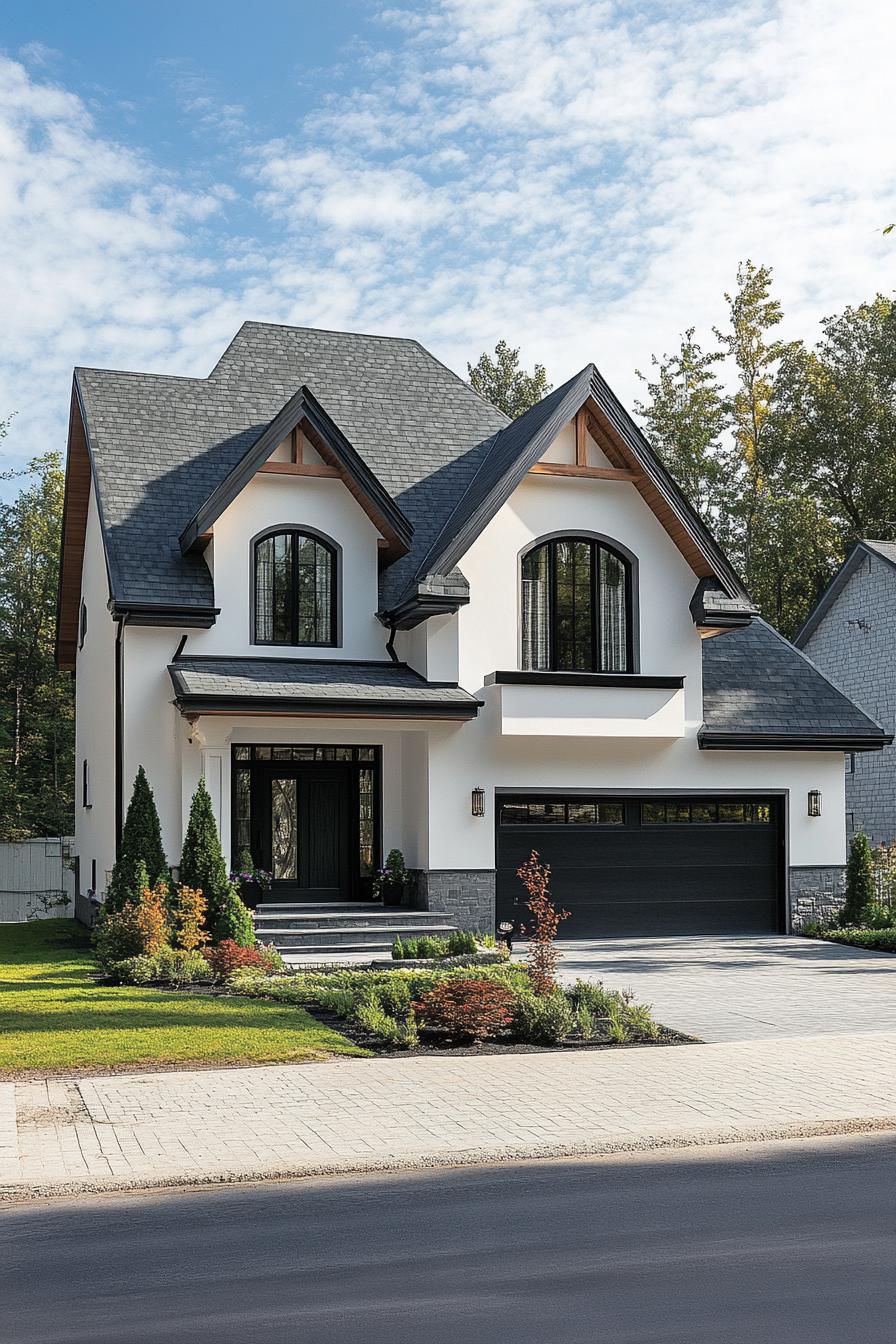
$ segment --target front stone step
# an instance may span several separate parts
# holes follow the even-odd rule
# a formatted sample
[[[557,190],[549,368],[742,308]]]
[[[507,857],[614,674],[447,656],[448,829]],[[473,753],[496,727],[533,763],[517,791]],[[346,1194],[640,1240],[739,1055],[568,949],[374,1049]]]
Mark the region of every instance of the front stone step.
[[[431,928],[444,927],[446,922],[444,914],[437,912],[420,912],[411,910],[374,908],[353,914],[343,910],[329,911],[319,908],[312,911],[300,911],[296,906],[286,909],[255,912],[255,927],[260,937],[264,931],[273,929],[299,931],[320,927],[336,929],[375,928],[414,929],[422,933]]]
[[[361,926],[350,928],[338,928],[314,927],[301,931],[278,928],[258,931],[263,941],[271,942],[278,948],[312,947],[321,945],[336,946],[348,944],[391,948],[397,936],[408,937],[430,936],[447,937],[453,930],[451,925],[426,926],[423,930],[415,930],[408,926],[400,927],[383,926],[376,928]]]
[[[305,962],[338,961],[344,958],[347,964],[363,962],[364,958],[380,960],[389,958],[395,938],[409,939],[424,936],[447,937],[456,930],[456,926],[446,922],[443,914],[365,903],[323,905],[263,903],[254,912],[255,932],[262,942],[273,945],[293,966]]]

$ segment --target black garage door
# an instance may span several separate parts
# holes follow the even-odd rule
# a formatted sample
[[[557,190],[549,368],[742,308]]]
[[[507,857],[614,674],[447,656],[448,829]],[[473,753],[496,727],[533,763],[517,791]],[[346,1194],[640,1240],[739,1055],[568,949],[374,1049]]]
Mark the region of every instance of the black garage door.
[[[560,937],[575,937],[772,932],[781,931],[780,810],[778,799],[689,797],[625,799],[517,795],[498,797],[497,919],[523,924],[527,921],[526,898],[516,872],[534,849],[552,869],[552,890],[554,902],[572,913],[561,925]]]

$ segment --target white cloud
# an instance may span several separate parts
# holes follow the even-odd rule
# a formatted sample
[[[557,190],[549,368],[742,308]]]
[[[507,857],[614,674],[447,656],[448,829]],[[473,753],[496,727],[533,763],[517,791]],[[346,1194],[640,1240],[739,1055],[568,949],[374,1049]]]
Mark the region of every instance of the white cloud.
[[[693,322],[705,332],[723,319],[723,293],[743,256],[774,265],[791,335],[812,336],[819,316],[892,286],[896,246],[880,232],[896,215],[889,13],[877,0],[684,1],[675,7],[608,0],[435,0],[431,5],[381,13],[389,40],[344,68],[353,85],[322,77],[318,105],[294,133],[252,144],[248,111],[217,100],[203,73],[181,61],[166,72],[197,136],[214,141],[213,167],[177,178],[98,132],[83,101],[14,61],[0,61],[0,283],[9,315],[0,370],[0,412],[19,410],[6,448],[19,455],[60,441],[74,362],[204,374],[245,317],[415,335],[458,370],[502,336],[522,346],[526,361],[543,360],[557,383],[593,358],[627,400],[636,394],[634,371]]]

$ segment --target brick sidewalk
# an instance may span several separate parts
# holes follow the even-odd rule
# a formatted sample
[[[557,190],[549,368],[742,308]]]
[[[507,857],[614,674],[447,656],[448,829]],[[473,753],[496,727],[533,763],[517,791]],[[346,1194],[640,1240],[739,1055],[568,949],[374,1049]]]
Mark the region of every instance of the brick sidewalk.
[[[850,1122],[896,1123],[896,1033],[689,1046],[473,1057],[341,1060],[317,1064],[28,1082],[14,1086],[18,1108],[18,1159],[10,1160],[10,1084],[0,1084],[0,1180],[8,1193],[145,1186],[458,1161],[608,1151],[613,1149],[849,1126]]]

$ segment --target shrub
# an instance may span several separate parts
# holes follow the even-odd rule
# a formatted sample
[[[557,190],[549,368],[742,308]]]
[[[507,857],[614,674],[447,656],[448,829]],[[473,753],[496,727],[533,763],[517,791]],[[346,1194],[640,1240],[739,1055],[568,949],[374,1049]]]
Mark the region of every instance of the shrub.
[[[890,907],[879,902],[873,901],[865,908],[863,922],[866,928],[872,930],[883,930],[893,927],[896,922],[896,912]]]
[[[180,873],[182,883],[202,892],[207,902],[207,922],[214,941],[233,936],[229,928],[219,932],[218,924],[232,888],[229,881],[211,801],[204,779],[200,779],[192,800],[188,825],[183,845]]]
[[[272,955],[273,949],[243,946],[230,939],[226,939],[215,946],[203,949],[201,953],[204,960],[218,978],[222,978],[239,969],[247,967],[258,968],[269,974],[277,968]],[[274,954],[282,965],[282,960],[278,954]]]
[[[124,983],[143,984],[154,982],[167,982],[179,986],[184,984],[208,982],[213,978],[210,967],[200,952],[164,947],[154,955],[135,956],[116,964],[113,969],[117,977]]]
[[[496,1034],[507,1027],[512,1019],[513,992],[506,987],[486,979],[458,978],[438,984],[412,1005],[416,1015],[426,1027],[444,1034],[451,1039],[476,1041]]]
[[[858,832],[851,842],[846,874],[845,899],[840,914],[840,922],[842,926],[860,926],[863,922],[866,909],[875,901],[876,895],[874,876],[872,851],[867,837],[863,832]]]
[[[235,885],[230,884],[222,902],[213,932],[214,941],[219,942],[230,939],[246,949],[255,946],[256,940],[252,913],[242,900]]]
[[[536,1044],[557,1044],[568,1037],[572,1032],[575,1020],[573,1010],[565,994],[558,988],[547,994],[522,993],[515,998],[513,1013],[513,1033],[520,1041]]]
[[[355,1016],[359,1024],[366,1030],[391,1045],[402,1048],[411,1048],[419,1044],[419,1035],[413,1011],[408,1012],[404,1022],[400,1022],[393,1016],[385,1012],[381,1005],[373,996],[358,1005]]]
[[[595,1017],[602,1017],[606,1015],[610,1007],[618,1001],[618,995],[613,991],[606,990],[600,982],[591,982],[578,979],[571,988],[566,991],[574,1010],[585,1008]]]
[[[597,1035],[597,1028],[594,1016],[588,1006],[583,1003],[574,1009],[575,1025],[583,1041],[591,1041]]]
[[[530,940],[527,957],[533,990],[538,994],[550,994],[556,986],[556,968],[559,957],[555,944],[556,935],[560,922],[569,916],[569,912],[555,907],[550,897],[550,865],[541,864],[537,850],[533,850],[528,860],[518,869],[517,874],[528,894],[527,904],[534,922],[528,931]]]
[[[110,972],[117,963],[144,954],[143,934],[137,922],[137,905],[129,901],[119,909],[107,910],[104,906],[99,913],[92,934],[92,942],[94,953],[99,964],[104,971]]]
[[[896,953],[896,929],[892,927],[878,930],[868,929],[859,929],[824,931],[819,934],[822,939],[839,943],[867,949]]]
[[[397,889],[403,892],[409,881],[409,874],[405,866],[403,854],[398,848],[391,849],[387,857],[384,866],[376,872],[373,879],[372,888],[374,899],[380,899],[387,895],[390,888]]]
[[[475,954],[477,950],[477,941],[475,935],[471,932],[460,930],[456,930],[449,935],[447,942],[447,955],[454,956],[468,954]]]
[[[649,1006],[645,1004],[630,1004],[625,1007],[625,1020],[634,1037],[639,1038],[655,1039],[658,1034],[658,1026],[654,1020]]]
[[[168,902],[174,945],[186,951],[197,949],[209,941],[209,935],[205,928],[205,918],[207,904],[201,891],[183,884],[174,888]]]
[[[140,899],[136,907],[136,922],[143,940],[142,952],[147,955],[153,955],[167,944],[169,930],[167,910],[168,886],[164,881],[159,881],[151,888],[147,886],[142,890]]]
[[[118,910],[135,895],[137,863],[145,865],[147,877],[143,885],[155,886],[158,882],[167,880],[169,876],[168,866],[162,843],[160,823],[151,788],[142,765],[138,769],[123,826],[118,858],[112,872],[109,888],[106,894],[106,903],[111,910]]]

